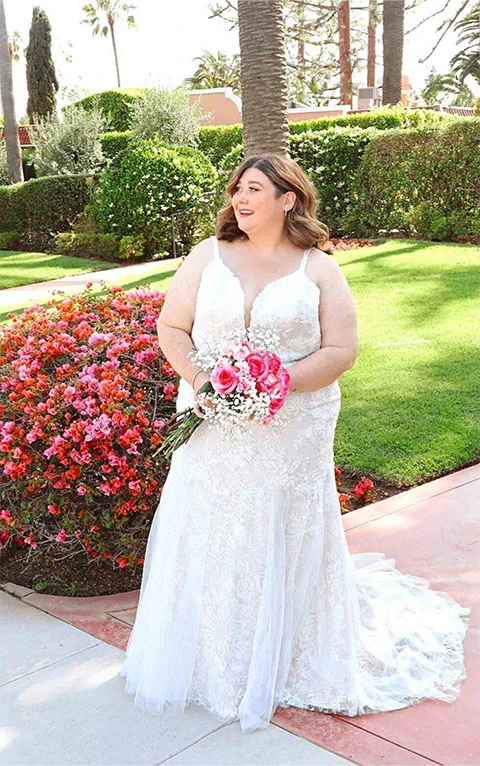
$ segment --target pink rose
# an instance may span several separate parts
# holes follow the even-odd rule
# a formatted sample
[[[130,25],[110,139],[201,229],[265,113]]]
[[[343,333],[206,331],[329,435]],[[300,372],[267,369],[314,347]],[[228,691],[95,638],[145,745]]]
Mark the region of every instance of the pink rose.
[[[254,353],[247,356],[246,360],[249,366],[249,370],[252,377],[260,381],[264,380],[267,376],[269,372],[268,365],[264,359],[259,353]]]
[[[279,357],[275,354],[270,354],[269,357],[268,361],[269,371],[275,374],[278,373],[279,370],[281,366],[281,361]]]
[[[278,378],[279,384],[285,396],[288,392],[290,387],[290,377],[289,373],[286,368],[281,368],[278,372]]]
[[[238,374],[232,367],[223,363],[219,363],[215,368],[211,376],[211,384],[216,391],[221,394],[228,394],[234,391],[238,382]]]
[[[280,410],[283,405],[285,401],[285,397],[283,395],[279,397],[272,400],[269,407],[269,412],[271,416],[273,416]]]
[[[240,341],[232,346],[232,350],[235,357],[238,361],[244,361],[247,357],[253,351],[253,347],[251,343],[247,341]]]

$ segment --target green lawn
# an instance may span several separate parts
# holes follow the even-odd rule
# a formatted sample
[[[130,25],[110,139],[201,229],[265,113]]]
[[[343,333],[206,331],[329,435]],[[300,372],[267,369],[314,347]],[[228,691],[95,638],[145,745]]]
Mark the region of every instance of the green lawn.
[[[0,251],[0,285],[1,289],[21,286],[60,278],[86,272],[91,272],[116,268],[119,264],[102,261],[54,254],[8,251]]]
[[[335,460],[340,466],[406,486],[440,475],[473,461],[480,456],[480,383],[479,364],[480,334],[479,310],[480,280],[480,247],[399,240],[392,240],[375,247],[337,253],[335,257],[342,267],[355,296],[359,319],[359,355],[355,366],[341,377],[342,403],[335,444]],[[152,263],[152,273],[134,281],[125,277],[116,281],[126,289],[148,285],[153,289],[166,290],[178,264],[175,260]]]
[[[480,247],[398,240],[394,240],[372,248],[343,252],[336,255],[355,295],[359,318],[359,355],[355,366],[341,377],[342,407],[337,429],[335,456],[339,465],[401,484],[410,485],[452,470],[480,457],[480,377],[479,360],[480,338],[479,306],[480,286]]]

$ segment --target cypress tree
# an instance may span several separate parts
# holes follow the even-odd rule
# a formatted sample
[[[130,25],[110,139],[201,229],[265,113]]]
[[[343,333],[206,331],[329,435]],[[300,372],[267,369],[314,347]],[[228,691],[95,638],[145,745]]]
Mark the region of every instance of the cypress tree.
[[[51,54],[51,28],[49,20],[45,12],[37,6],[33,10],[32,21],[30,29],[29,42],[26,52],[26,70],[28,94],[27,113],[32,123],[36,116],[42,116],[54,115],[56,111],[56,93],[59,87]]]

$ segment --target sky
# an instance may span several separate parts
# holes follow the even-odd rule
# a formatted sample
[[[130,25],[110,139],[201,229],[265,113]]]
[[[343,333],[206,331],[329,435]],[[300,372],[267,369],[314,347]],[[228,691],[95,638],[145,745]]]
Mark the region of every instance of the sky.
[[[136,6],[134,13],[137,24],[137,30],[128,29],[125,23],[118,22],[116,30],[122,87],[174,87],[193,74],[197,65],[194,59],[206,50],[213,52],[221,51],[230,55],[239,50],[237,30],[230,31],[226,23],[218,19],[209,19],[209,6],[213,0],[131,0]],[[22,51],[27,45],[33,7],[38,4],[48,15],[52,28],[52,49],[58,78],[65,91],[58,100],[63,104],[89,94],[116,87],[116,79],[111,40],[100,36],[92,37],[90,26],[80,23],[85,16],[82,7],[86,0],[4,0],[9,35],[15,30],[20,33]],[[446,72],[454,49],[454,35],[449,35],[431,60],[421,65],[417,60],[428,52],[435,39],[435,29],[439,22],[435,21],[424,25],[418,31],[406,36],[404,56],[404,74],[408,74],[414,89],[421,89],[433,64],[437,71]],[[27,96],[25,73],[25,61],[23,57],[19,62],[13,64],[17,119],[25,115]],[[407,18],[407,29],[427,14],[421,8],[414,11]],[[445,0],[425,0],[425,8],[431,10],[443,6]]]

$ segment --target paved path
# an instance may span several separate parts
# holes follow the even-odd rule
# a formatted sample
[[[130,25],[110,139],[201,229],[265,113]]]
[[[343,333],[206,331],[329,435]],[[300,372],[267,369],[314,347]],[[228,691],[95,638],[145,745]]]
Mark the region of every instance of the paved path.
[[[124,693],[124,680],[116,677],[135,616],[139,591],[103,597],[73,598],[43,595],[10,583],[1,584],[0,603],[2,646],[0,657],[0,763],[30,766],[42,764],[77,764],[99,766],[106,764],[194,764],[206,766],[237,764],[247,766],[348,763],[399,766],[434,764],[479,766],[480,762],[480,629],[480,464],[431,482],[343,516],[350,551],[381,551],[395,558],[398,569],[428,579],[432,588],[443,590],[472,610],[465,644],[467,676],[458,699],[452,704],[431,701],[393,712],[351,718],[291,708],[277,710],[268,729],[243,735],[237,722],[222,726],[205,710],[191,705],[182,718],[171,721],[148,715],[134,707],[131,696]]]
[[[12,288],[0,289],[0,307],[7,307],[22,304],[28,305],[38,301],[51,299],[53,290],[62,290],[66,292],[77,292],[83,290],[87,283],[98,284],[103,281],[110,285],[118,282],[119,278],[135,280],[149,276],[166,261],[150,261],[145,263],[133,264],[100,271],[83,273],[69,276],[58,279]],[[173,271],[180,264],[181,258],[169,260]]]

